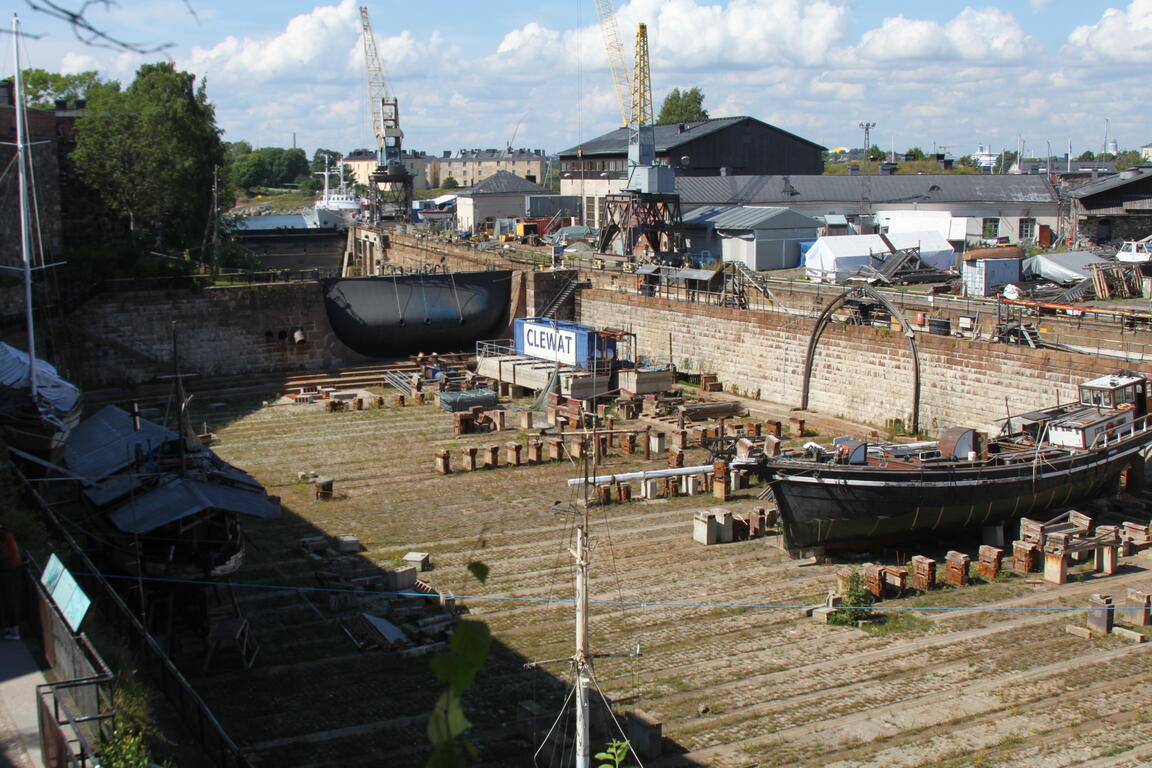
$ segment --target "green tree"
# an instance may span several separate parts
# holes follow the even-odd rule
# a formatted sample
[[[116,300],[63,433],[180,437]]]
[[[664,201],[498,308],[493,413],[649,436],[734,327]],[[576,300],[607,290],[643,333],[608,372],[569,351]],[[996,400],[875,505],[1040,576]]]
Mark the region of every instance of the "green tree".
[[[703,107],[704,95],[699,88],[695,87],[682,92],[676,87],[666,96],[656,120],[658,124],[678,123],[705,120],[709,118],[709,114]]]
[[[1117,170],[1123,170],[1141,164],[1143,160],[1138,150],[1126,150],[1119,152],[1115,159],[1115,163]]]
[[[342,158],[342,154],[333,150],[323,149],[317,149],[313,155],[310,167],[311,172],[316,173],[323,172],[326,168],[326,159],[327,161],[327,167],[334,171],[338,169],[338,164]]]
[[[211,210],[215,169],[223,165],[224,150],[215,121],[213,106],[208,102],[204,82],[197,84],[195,75],[177,70],[170,62],[142,65],[132,84],[123,90],[117,82],[90,87],[88,109],[76,122],[76,148],[72,155],[80,177],[100,194],[105,206],[125,219],[135,247],[188,250],[201,246],[208,223],[220,210]],[[220,196],[219,208],[228,207],[226,196]]]
[[[101,81],[96,71],[88,71],[72,74],[52,73],[42,69],[27,69],[22,71],[24,95],[29,106],[38,109],[54,109],[56,100],[64,100],[74,105],[77,98],[86,98],[87,92]]]

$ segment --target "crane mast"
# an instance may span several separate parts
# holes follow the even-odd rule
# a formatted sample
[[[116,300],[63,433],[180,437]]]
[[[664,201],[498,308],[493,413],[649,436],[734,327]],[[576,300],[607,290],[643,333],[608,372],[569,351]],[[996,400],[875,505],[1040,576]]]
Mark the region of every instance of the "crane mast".
[[[373,133],[377,143],[377,169],[369,176],[374,183],[387,185],[391,191],[390,202],[396,206],[399,218],[406,220],[410,217],[413,182],[412,177],[403,163],[402,147],[403,133],[400,126],[398,100],[390,91],[384,74],[370,22],[367,7],[360,7],[369,105]]]
[[[400,162],[400,156],[403,133],[400,127],[398,104],[397,98],[390,93],[377,50],[376,41],[371,27],[367,7],[360,7],[369,103],[373,132],[377,142],[378,152],[378,166],[385,167]]]
[[[627,124],[629,129],[629,165],[652,166],[655,162],[653,101],[650,75],[647,30],[646,24],[640,22],[637,29],[635,44],[635,60],[631,93],[631,109]]]
[[[609,65],[614,85],[623,125],[629,125],[629,106],[631,99],[629,87],[629,74],[624,57],[624,52],[618,31],[613,0],[596,0],[596,6]]]

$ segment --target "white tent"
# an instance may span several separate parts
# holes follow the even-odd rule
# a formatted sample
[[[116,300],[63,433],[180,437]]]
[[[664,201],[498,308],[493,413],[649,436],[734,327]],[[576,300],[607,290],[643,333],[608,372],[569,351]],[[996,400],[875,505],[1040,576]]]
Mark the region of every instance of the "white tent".
[[[849,235],[845,236],[827,236],[819,238],[806,255],[805,264],[806,276],[811,280],[834,282],[841,282],[857,275],[865,265],[877,266],[892,252],[880,235]],[[930,267],[943,270],[953,268],[954,252],[951,246],[939,232],[924,232],[890,233],[886,238],[896,250],[919,246],[921,260]]]

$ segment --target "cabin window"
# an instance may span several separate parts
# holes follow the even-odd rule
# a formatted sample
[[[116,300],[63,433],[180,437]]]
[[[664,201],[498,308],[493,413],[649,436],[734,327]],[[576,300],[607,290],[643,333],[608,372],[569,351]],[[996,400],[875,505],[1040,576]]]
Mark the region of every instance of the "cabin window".
[[[1081,404],[1099,407],[1113,407],[1111,392],[1106,390],[1092,389],[1084,388],[1081,394]]]

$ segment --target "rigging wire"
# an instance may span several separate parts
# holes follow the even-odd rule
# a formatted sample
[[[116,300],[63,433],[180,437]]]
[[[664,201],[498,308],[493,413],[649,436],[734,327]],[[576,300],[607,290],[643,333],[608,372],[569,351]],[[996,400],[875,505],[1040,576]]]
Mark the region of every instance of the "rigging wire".
[[[909,605],[905,606],[869,604],[865,605],[839,605],[843,609],[865,609],[888,611],[964,612],[999,612],[1003,613],[1026,612],[1036,613],[1049,612],[1086,612],[1085,607],[1051,605],[1045,606],[971,606]],[[621,600],[589,599],[591,604],[612,606],[621,604],[642,607],[738,609],[750,610],[793,610],[811,608],[813,603],[744,603],[638,600]],[[260,590],[302,591],[355,594],[362,596],[393,596],[426,598],[427,594],[419,592],[343,588],[243,582],[231,582],[233,587]],[[453,593],[458,600],[574,604],[574,599],[538,597]],[[226,583],[203,579],[182,579],[162,577],[146,577],[146,581],[179,584],[218,585]],[[101,577],[108,579],[136,578],[101,572],[91,573],[77,573],[78,576]]]
[[[538,766],[537,759],[561,720],[566,718],[569,703],[573,698],[576,690],[575,686],[570,686],[568,694],[555,720],[539,746],[533,756],[533,761]]]

